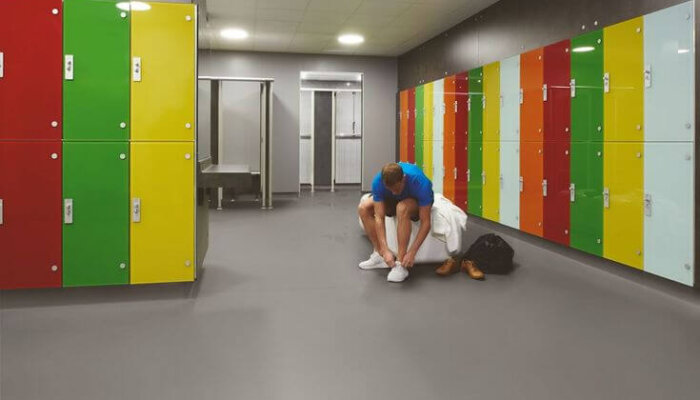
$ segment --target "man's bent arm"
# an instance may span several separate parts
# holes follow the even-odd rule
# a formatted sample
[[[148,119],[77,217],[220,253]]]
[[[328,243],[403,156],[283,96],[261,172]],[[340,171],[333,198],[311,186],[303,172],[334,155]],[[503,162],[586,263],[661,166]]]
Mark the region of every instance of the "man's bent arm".
[[[374,211],[375,225],[377,233],[377,238],[379,245],[379,253],[383,255],[382,253],[388,250],[388,246],[386,238],[385,217],[386,213],[385,210],[385,206],[383,201],[374,201]]]
[[[420,226],[416,237],[409,251],[415,255],[424,241],[427,236],[430,232],[431,228],[431,213],[432,205],[428,205],[426,206],[419,206],[419,212]]]

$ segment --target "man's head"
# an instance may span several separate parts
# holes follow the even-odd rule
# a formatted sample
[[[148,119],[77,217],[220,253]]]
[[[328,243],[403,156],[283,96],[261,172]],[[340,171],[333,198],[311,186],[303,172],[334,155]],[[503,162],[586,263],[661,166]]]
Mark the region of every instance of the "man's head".
[[[393,195],[398,195],[402,193],[404,189],[405,185],[405,177],[402,169],[400,165],[396,163],[387,163],[382,169],[381,175],[382,177],[382,181],[385,187],[390,190]]]

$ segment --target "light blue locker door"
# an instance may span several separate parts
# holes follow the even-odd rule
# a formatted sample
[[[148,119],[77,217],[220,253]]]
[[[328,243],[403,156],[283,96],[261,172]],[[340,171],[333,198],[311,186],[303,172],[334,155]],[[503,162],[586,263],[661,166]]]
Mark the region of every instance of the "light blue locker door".
[[[694,217],[693,197],[694,191],[694,143],[645,143],[644,183],[645,187],[644,208],[644,271],[691,286],[694,284],[694,233],[693,229]]]
[[[518,229],[520,225],[519,221],[520,203],[519,181],[520,173],[520,156],[519,151],[520,143],[517,141],[501,141],[500,162],[500,223]]]
[[[432,181],[434,193],[441,193],[442,195],[443,189],[444,172],[443,157],[443,141],[433,141],[433,177]]]
[[[443,141],[444,110],[444,80],[441,79],[433,82],[433,141]],[[435,146],[433,146],[433,151],[436,152]],[[433,158],[435,161],[435,154],[433,154]],[[441,155],[439,159],[443,159]],[[441,148],[439,152],[442,152]]]
[[[695,87],[694,70],[694,44],[693,40],[694,22],[693,2],[687,2],[644,16],[644,53],[645,85],[644,104],[645,126],[645,141],[694,141],[694,91]]]
[[[501,61],[500,76],[500,91],[501,101],[500,124],[500,137],[501,141],[519,141],[520,111],[520,56],[515,56]]]

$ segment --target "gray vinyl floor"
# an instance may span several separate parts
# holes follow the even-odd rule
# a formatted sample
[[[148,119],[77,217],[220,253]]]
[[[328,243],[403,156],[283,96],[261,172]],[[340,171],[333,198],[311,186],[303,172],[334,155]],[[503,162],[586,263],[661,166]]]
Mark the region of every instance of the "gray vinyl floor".
[[[463,273],[442,279],[434,275],[432,266],[419,266],[405,284],[387,284],[384,271],[361,271],[355,266],[371,249],[359,230],[355,213],[358,191],[306,194],[299,199],[279,200],[273,212],[242,206],[211,214],[211,245],[204,274],[198,284],[2,292],[1,338],[1,400],[222,399],[298,400],[427,399],[557,399],[700,399],[700,300],[697,293],[613,266],[593,267],[559,253],[554,246],[538,245],[511,231],[503,235],[516,249],[517,270],[506,276],[489,276],[485,282],[470,281]],[[489,229],[485,224],[470,220],[470,241]]]

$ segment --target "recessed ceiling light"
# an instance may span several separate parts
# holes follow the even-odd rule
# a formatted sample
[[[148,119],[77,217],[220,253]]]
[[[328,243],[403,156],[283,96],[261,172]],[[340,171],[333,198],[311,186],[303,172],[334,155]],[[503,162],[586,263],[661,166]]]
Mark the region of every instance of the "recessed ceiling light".
[[[594,51],[595,49],[594,47],[590,46],[580,46],[582,47],[577,47],[572,50],[573,52],[577,52],[578,53]]]
[[[345,34],[338,37],[338,41],[343,44],[354,45],[356,45],[364,42],[364,37],[360,35],[356,34]]]
[[[124,11],[146,11],[151,9],[150,5],[144,2],[136,1],[129,2],[127,1],[116,3],[116,7]]]
[[[242,29],[234,28],[230,28],[228,29],[223,29],[220,33],[223,38],[236,40],[240,40],[248,38],[249,35],[248,32]]]

